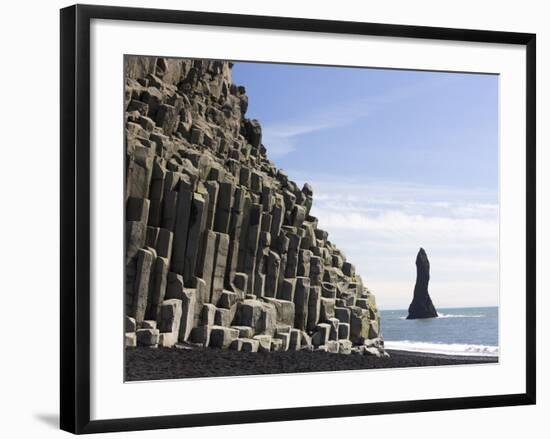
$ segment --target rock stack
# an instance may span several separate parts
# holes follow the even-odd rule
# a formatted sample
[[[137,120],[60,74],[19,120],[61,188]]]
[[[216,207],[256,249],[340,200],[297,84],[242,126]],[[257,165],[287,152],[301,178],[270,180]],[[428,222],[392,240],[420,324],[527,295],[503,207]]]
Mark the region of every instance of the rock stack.
[[[414,291],[413,299],[409,307],[407,319],[412,319],[431,318],[438,317],[438,314],[433,304],[430,296],[428,292],[428,285],[430,278],[430,264],[426,253],[424,249],[420,247],[416,260],[417,276]]]
[[[243,87],[232,83],[230,62],[130,56],[126,58],[125,116],[126,130],[126,278],[125,297],[127,346],[172,346],[180,344],[254,352],[259,351],[308,349],[347,354],[353,352],[376,355],[383,354],[383,340],[379,337],[380,319],[375,300],[342,252],[329,241],[327,232],[318,228],[318,220],[310,214],[314,189],[307,183],[301,188],[267,158],[260,125],[257,120],[245,118],[249,100]]]

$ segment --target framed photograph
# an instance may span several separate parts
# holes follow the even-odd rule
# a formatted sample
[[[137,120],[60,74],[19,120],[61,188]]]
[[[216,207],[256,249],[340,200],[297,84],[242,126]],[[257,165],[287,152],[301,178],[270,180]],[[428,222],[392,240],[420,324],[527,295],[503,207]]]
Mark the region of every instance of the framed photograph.
[[[87,433],[535,404],[535,34],[274,17],[77,5],[61,10],[61,428],[74,433]]]

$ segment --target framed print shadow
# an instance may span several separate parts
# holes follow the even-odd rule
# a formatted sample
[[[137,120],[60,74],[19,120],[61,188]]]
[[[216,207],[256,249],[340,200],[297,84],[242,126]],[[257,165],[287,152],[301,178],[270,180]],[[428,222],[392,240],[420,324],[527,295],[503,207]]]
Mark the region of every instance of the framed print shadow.
[[[61,10],[61,428],[74,434],[535,404],[535,34],[165,10],[76,5]]]

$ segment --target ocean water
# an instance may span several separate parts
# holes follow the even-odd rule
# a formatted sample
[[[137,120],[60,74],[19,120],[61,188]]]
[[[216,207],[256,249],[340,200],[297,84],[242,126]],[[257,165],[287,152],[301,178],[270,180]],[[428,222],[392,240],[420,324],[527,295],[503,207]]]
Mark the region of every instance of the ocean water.
[[[477,308],[442,308],[438,309],[439,318],[407,320],[407,310],[381,310],[381,330],[387,349],[454,355],[481,356],[498,356],[498,307],[481,307]]]

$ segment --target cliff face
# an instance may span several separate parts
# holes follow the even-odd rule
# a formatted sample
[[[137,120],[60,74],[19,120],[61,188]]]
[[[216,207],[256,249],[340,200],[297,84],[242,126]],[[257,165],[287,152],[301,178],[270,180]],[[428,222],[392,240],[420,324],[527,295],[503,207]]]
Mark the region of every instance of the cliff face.
[[[430,264],[426,253],[424,249],[420,248],[416,258],[417,276],[414,291],[413,299],[409,307],[407,319],[430,318],[437,317],[438,315],[430,297],[428,291],[428,285],[430,278]]]
[[[126,120],[126,346],[143,345],[173,346],[176,342],[247,351],[301,349],[320,349],[332,352],[349,353],[353,351],[378,355],[383,351],[383,342],[379,337],[380,319],[374,298],[340,250],[329,241],[327,232],[318,228],[318,219],[310,215],[314,191],[308,183],[300,188],[269,160],[258,121],[245,118],[249,101],[244,88],[232,84],[231,63],[220,61],[127,57],[125,98]]]

